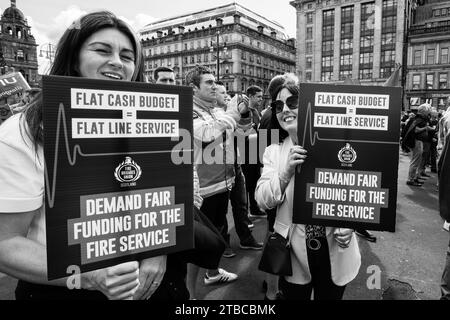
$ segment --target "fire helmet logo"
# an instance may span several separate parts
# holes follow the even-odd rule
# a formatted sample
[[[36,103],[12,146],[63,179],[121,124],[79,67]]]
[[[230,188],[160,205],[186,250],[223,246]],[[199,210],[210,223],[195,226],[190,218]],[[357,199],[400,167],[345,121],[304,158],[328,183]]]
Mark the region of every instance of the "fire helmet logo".
[[[126,157],[124,161],[118,165],[115,170],[114,175],[117,181],[124,183],[131,183],[136,181],[141,177],[142,171],[139,165],[134,161],[133,161],[131,157]]]
[[[339,161],[343,164],[350,164],[354,163],[357,157],[357,155],[355,151],[348,142],[338,153],[338,157]]]

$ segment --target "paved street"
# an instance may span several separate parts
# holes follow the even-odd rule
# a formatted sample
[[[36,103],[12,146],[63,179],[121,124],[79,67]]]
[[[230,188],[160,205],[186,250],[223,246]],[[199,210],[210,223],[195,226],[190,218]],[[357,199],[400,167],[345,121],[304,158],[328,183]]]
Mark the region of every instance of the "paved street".
[[[441,228],[443,223],[439,216],[437,199],[436,174],[429,178],[422,187],[410,187],[405,184],[409,162],[409,157],[400,154],[398,200],[397,209],[397,228],[395,233],[381,232],[374,232],[378,239],[376,243],[372,243],[359,239],[362,257],[362,266],[358,276],[347,288],[344,299],[351,300],[367,299],[372,300],[391,299],[421,299],[425,300],[438,299],[440,295],[439,284],[445,259],[445,254],[449,239],[449,234]],[[246,251],[238,249],[238,242],[233,228],[231,232],[232,238],[232,245],[238,253],[236,257],[228,259],[222,258],[222,265],[225,269],[239,274],[240,279],[232,284],[215,286],[204,286],[199,276],[197,299],[203,299],[258,300],[263,299],[262,282],[265,274],[257,270],[260,252],[256,251]],[[13,299],[15,281],[8,277],[0,275],[0,299]],[[369,290],[366,284],[369,277],[373,272],[367,273],[368,266],[377,266],[381,272],[381,288]],[[255,221],[254,235],[259,240],[263,240],[267,226],[264,218]],[[234,227],[230,212],[229,217],[229,226]]]

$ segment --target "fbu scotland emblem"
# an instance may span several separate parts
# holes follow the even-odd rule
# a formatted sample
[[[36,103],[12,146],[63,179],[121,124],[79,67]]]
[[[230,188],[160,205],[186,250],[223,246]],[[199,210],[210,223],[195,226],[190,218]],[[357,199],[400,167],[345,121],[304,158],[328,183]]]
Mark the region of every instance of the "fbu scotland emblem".
[[[142,171],[139,165],[134,161],[133,161],[131,157],[126,157],[124,161],[118,165],[115,170],[114,175],[117,181],[122,182],[121,186],[132,186],[136,185],[136,181],[141,177]]]
[[[341,163],[342,166],[346,166],[351,167],[352,165],[355,161],[357,157],[356,151],[353,149],[349,143],[345,143],[347,144],[338,152],[338,158]]]

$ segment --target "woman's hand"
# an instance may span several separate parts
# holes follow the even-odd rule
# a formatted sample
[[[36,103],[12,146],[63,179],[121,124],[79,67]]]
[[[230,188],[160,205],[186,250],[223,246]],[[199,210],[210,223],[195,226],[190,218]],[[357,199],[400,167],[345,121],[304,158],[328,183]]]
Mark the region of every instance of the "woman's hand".
[[[84,273],[82,274],[83,280],[83,288],[93,290],[99,290],[111,300],[127,300],[132,299],[139,286],[139,265],[137,261],[133,261],[120,264],[115,266]]]
[[[282,181],[289,182],[292,176],[294,175],[297,165],[302,164],[305,160],[307,156],[307,151],[300,146],[296,145],[297,146],[294,146],[290,149],[284,169],[280,174],[280,178]]]
[[[342,228],[336,228],[334,232],[334,238],[338,243],[338,245],[342,248],[348,248],[352,238],[353,232],[353,230],[352,229]]]
[[[161,283],[165,273],[166,269],[166,264],[167,256],[163,255],[146,259],[140,262],[139,271],[139,277],[140,285],[134,296],[134,300],[146,300],[150,298],[157,289]]]
[[[248,112],[249,110],[249,98],[245,95],[241,95],[237,94],[238,96],[238,107],[237,105],[238,110],[241,115]]]

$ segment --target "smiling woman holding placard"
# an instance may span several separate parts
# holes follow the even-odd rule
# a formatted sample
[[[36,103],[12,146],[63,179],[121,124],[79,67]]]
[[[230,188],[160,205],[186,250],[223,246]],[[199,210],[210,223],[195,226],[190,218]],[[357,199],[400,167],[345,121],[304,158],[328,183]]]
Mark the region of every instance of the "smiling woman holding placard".
[[[299,145],[297,140],[299,88],[290,82],[278,86],[272,95],[272,129],[279,129],[281,140],[279,144],[273,144],[266,148],[263,159],[264,167],[256,188],[255,197],[260,207],[266,210],[273,208],[277,209],[276,220],[274,226],[275,231],[289,240],[292,260],[292,275],[280,277],[280,288],[287,300],[309,300],[314,289],[314,300],[335,300],[342,299],[346,284],[356,277],[361,263],[358,245],[352,230],[341,228],[334,228],[310,225],[296,224],[292,223],[294,197],[294,175],[296,168],[307,160],[307,151]],[[321,179],[335,180],[344,184],[353,177],[333,177],[329,175],[321,174]],[[346,194],[337,193],[330,189],[329,197],[346,197]],[[315,191],[320,192],[315,188],[311,194],[312,198]]]
[[[38,95],[22,114],[15,115],[0,127],[0,179],[4,186],[0,191],[0,271],[20,280],[15,294],[17,299],[106,299],[117,299],[146,298],[156,291],[164,276],[166,265],[166,256],[151,258],[139,262],[133,261],[110,267],[81,274],[79,290],[68,290],[66,278],[48,282],[47,277],[46,234],[44,206],[44,157],[43,152],[42,95]],[[50,75],[81,77],[96,79],[143,82],[143,66],[140,43],[132,29],[124,22],[110,12],[95,12],[82,17],[65,32],[60,40]]]

